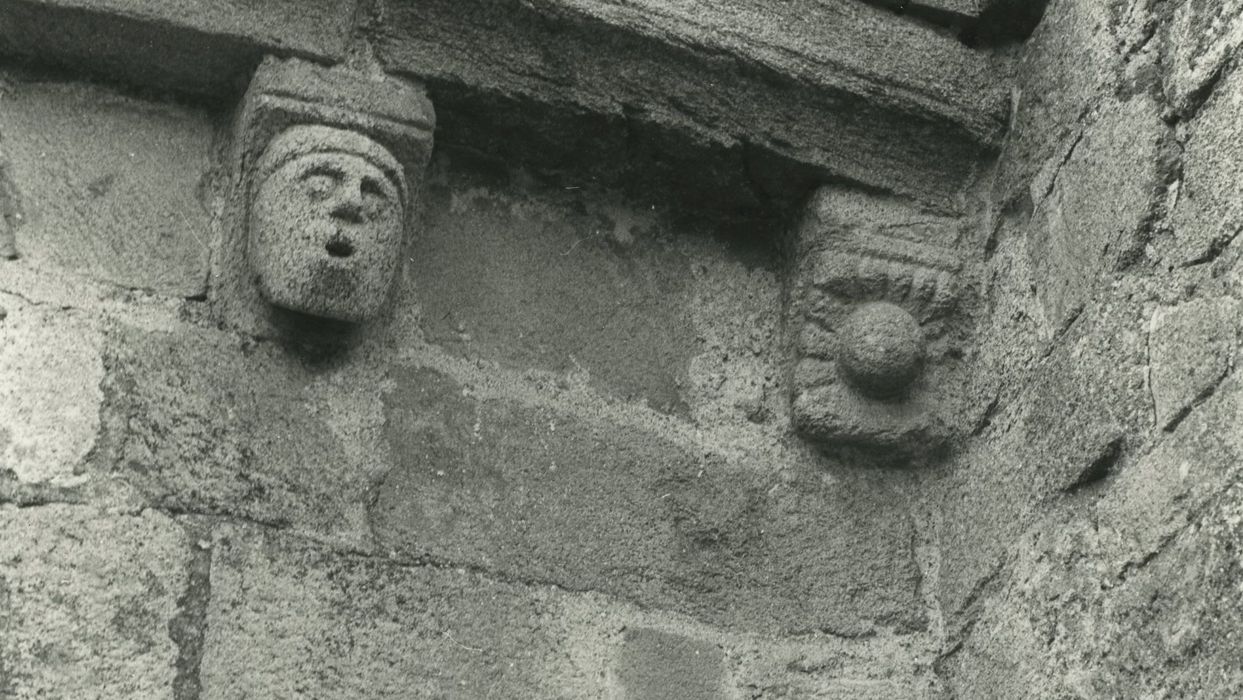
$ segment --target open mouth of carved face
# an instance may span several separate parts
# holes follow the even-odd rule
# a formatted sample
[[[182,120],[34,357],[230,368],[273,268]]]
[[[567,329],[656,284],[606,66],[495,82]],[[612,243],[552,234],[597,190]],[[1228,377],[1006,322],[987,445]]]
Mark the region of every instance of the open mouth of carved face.
[[[328,240],[325,245],[325,250],[330,257],[343,259],[351,257],[355,251],[355,247],[352,241],[340,231],[336,231]]]

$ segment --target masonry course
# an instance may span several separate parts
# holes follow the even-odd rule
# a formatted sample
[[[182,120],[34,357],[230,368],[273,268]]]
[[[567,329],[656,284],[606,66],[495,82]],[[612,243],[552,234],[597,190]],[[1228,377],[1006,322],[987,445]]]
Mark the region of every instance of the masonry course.
[[[1009,2],[876,2],[808,0],[783,5],[555,0],[527,3],[161,3],[132,1],[10,0],[0,13],[0,514],[7,537],[0,553],[0,695],[16,697],[390,697],[865,698],[1238,697],[1241,379],[1243,276],[1236,200],[1239,13],[1233,3],[1050,0],[1038,26]],[[349,325],[271,314],[241,266],[236,110],[256,65],[267,55],[378,70],[425,82],[439,122],[391,303],[366,323]],[[968,303],[953,329],[959,423],[940,449],[911,457],[877,445],[825,447],[794,426],[796,273],[806,261],[793,236],[815,186],[892,204],[906,214],[884,234],[952,257]],[[836,304],[869,302],[866,269]]]

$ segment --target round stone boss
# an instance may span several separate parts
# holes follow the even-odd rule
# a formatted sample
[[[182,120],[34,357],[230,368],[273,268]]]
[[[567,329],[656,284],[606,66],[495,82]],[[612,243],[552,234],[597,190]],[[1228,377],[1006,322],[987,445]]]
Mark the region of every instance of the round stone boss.
[[[848,383],[864,395],[880,399],[894,398],[903,394],[918,377],[922,370],[925,353],[925,340],[918,322],[903,308],[889,302],[869,302],[857,305],[838,330],[840,345],[838,364],[839,370]]]

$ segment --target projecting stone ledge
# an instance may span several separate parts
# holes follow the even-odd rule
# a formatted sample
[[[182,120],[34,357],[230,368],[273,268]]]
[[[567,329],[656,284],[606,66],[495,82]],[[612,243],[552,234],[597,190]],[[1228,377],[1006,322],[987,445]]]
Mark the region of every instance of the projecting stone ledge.
[[[930,28],[855,0],[798,0],[782,3],[736,0],[708,4],[683,0],[436,0],[379,4],[280,0],[225,11],[214,3],[192,4],[151,0],[6,0],[0,3],[0,52],[110,74],[126,81],[231,96],[264,52],[338,62],[366,39],[386,70],[426,80],[442,116],[437,141],[547,166],[583,163],[606,184],[609,172],[658,170],[674,179],[740,181],[763,197],[797,195],[790,191],[826,178],[845,179],[934,202],[949,202],[982,157],[994,150],[1003,131],[1006,99],[987,57]]]
[[[803,0],[785,3],[737,0],[708,4],[686,0],[545,0],[517,3],[482,0],[431,0],[394,5],[374,32],[378,55],[389,70],[412,73],[428,81],[440,109],[468,114],[469,95],[460,95],[455,86],[507,96],[516,104],[531,100],[615,119],[680,135],[715,150],[750,151],[777,172],[805,169],[811,178],[835,176],[929,200],[945,199],[957,191],[980,158],[994,147],[1004,127],[1005,98],[984,56],[932,30],[853,0]],[[443,129],[462,128],[460,120],[443,119]],[[450,143],[462,137],[448,132],[438,137]],[[553,123],[547,135],[565,137]],[[761,180],[766,169],[749,164]]]

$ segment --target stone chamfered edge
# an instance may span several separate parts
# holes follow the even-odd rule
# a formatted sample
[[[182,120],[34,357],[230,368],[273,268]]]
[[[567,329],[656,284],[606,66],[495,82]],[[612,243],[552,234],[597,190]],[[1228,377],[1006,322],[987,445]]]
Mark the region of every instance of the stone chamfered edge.
[[[708,178],[707,172],[776,197],[795,197],[824,178],[853,181],[952,208],[954,195],[973,174],[979,159],[995,152],[1004,131],[1007,99],[989,58],[934,30],[854,0],[784,3],[735,0],[706,7],[689,1],[549,0],[538,1],[444,0],[385,4],[378,13],[341,2],[279,0],[228,12],[209,6],[151,0],[6,0],[0,4],[0,54],[23,56],[145,85],[229,97],[238,94],[248,72],[265,53],[336,63],[344,60],[354,38],[366,37],[386,71],[419,78],[429,86],[443,117],[440,143],[472,145],[483,131],[502,129],[524,156],[609,161],[613,168],[599,168],[602,181],[619,168],[613,152],[570,154],[624,132],[615,148],[628,155],[636,133],[655,142],[650,158],[661,166],[676,160],[680,179]],[[580,140],[566,137],[567,123],[584,132]],[[714,153],[722,164],[715,169],[701,166]],[[689,154],[668,154],[668,139]]]

